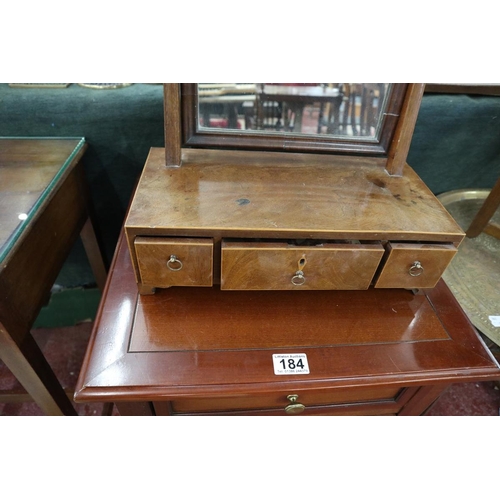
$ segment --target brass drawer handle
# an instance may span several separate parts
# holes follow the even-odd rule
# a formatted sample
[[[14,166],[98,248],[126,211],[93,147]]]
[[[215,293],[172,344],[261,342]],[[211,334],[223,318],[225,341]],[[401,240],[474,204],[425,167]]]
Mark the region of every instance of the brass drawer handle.
[[[305,406],[297,401],[299,396],[297,395],[288,395],[287,398],[290,402],[291,404],[287,405],[285,408],[285,413],[290,415],[303,413],[302,412],[305,410]]]
[[[414,277],[419,276],[424,272],[424,268],[423,267],[419,261],[415,261],[412,265],[409,270],[409,274]]]
[[[306,280],[302,271],[297,271],[295,275],[292,277],[291,281],[293,285],[299,286],[304,284]]]
[[[295,274],[291,279],[292,284],[298,286],[300,286],[304,284],[306,280],[303,270],[307,262],[305,253],[303,254],[301,258],[298,262],[297,265],[298,265],[298,269]]]
[[[183,265],[181,261],[174,255],[171,255],[169,260],[167,262],[167,267],[172,271],[179,271],[182,269]]]

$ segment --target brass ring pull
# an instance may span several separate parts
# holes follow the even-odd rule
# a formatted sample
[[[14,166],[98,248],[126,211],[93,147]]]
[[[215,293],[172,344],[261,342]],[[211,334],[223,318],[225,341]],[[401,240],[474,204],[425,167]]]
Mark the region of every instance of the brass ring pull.
[[[304,284],[306,280],[303,271],[297,271],[295,275],[292,277],[291,281],[293,285],[300,286]]]
[[[285,413],[293,415],[293,414],[297,414],[301,413],[305,410],[305,406],[297,401],[299,396],[297,395],[288,395],[287,398],[289,400],[291,404],[287,405],[285,408]]]
[[[167,267],[172,271],[179,271],[182,269],[183,265],[181,261],[174,255],[171,255],[169,260],[167,262]]]
[[[412,265],[409,270],[409,274],[414,277],[419,276],[424,272],[424,268],[423,267],[419,261],[415,261]]]

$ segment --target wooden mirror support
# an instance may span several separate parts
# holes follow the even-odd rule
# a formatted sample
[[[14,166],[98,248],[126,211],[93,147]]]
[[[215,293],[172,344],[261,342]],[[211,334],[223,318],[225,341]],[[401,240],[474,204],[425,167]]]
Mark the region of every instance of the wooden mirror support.
[[[337,138],[288,136],[285,141],[277,135],[198,131],[196,88],[193,84],[165,84],[165,148],[151,148],[125,223],[125,230],[140,293],[154,293],[155,289],[176,286],[219,286],[223,290],[361,290],[369,288],[433,288],[456,253],[465,234],[406,161],[423,91],[424,84],[394,84],[380,140],[376,143],[349,141]]]

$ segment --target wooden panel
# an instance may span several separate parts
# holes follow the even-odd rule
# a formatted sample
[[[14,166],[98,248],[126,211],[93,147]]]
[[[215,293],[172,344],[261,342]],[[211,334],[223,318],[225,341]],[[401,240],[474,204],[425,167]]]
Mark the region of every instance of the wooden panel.
[[[416,295],[409,291],[392,289],[360,291],[310,291],[305,294],[286,291],[222,291],[217,288],[176,288],[158,291],[154,296],[141,296],[133,316],[133,333],[130,340],[129,352],[162,352],[232,350],[263,350],[264,362],[272,374],[272,350],[279,354],[283,349],[298,348],[373,344],[382,345],[387,343],[444,340],[450,339],[424,295]],[[369,365],[373,360],[364,360],[358,368]],[[202,371],[206,367],[198,363],[197,372]]]
[[[179,399],[171,402],[173,413],[184,413],[249,409],[279,408],[283,409],[290,404],[287,395],[295,394],[299,395],[297,402],[307,406],[328,405],[355,402],[361,402],[381,400],[395,400],[402,388],[398,387],[387,386],[383,387],[355,389],[345,389],[317,391],[294,391],[290,389],[289,393],[275,394],[266,394],[255,396],[230,397],[222,398],[218,397],[206,398]]]
[[[346,239],[371,240],[461,242],[464,236],[463,231],[410,167],[405,166],[404,177],[390,176],[383,168],[385,159],[289,153],[255,153],[243,151],[182,150],[182,168],[164,168],[164,150],[154,147],[150,153],[130,209],[125,226],[129,236],[173,236],[243,238],[269,238]]]
[[[389,251],[389,255],[375,284],[375,288],[392,288],[396,287],[407,288],[430,288],[434,287],[449,264],[454,256],[456,255],[457,249],[454,245],[448,244],[431,244],[389,243],[387,246]]]
[[[29,330],[50,290],[87,217],[86,201],[83,186],[83,165],[79,162],[73,169],[68,171],[67,176],[63,179],[64,189],[54,189],[54,193],[31,223],[23,232],[13,249],[2,263],[0,271],[0,287],[3,296],[0,305],[0,318],[12,337],[18,340]]]
[[[383,247],[379,243],[363,244],[346,243],[342,244],[326,244],[315,246],[296,246],[282,243],[222,242],[221,289],[230,290],[364,290],[368,288],[384,252]]]
[[[410,146],[424,90],[426,84],[420,83],[413,83],[408,86],[403,105],[401,116],[397,124],[395,132],[389,150],[386,168],[389,173],[393,175],[403,175],[404,167]]]
[[[390,400],[388,401],[377,401],[365,403],[351,403],[334,405],[314,406],[306,407],[302,413],[294,414],[286,414],[284,409],[259,409],[251,408],[240,410],[223,410],[202,412],[184,413],[178,413],[174,412],[169,402],[154,402],[156,416],[192,415],[205,416],[284,416],[290,417],[311,416],[393,416],[397,414],[401,407],[400,403]]]
[[[137,237],[134,242],[142,284],[151,286],[164,288],[174,286],[212,286],[213,250],[213,241],[208,238],[197,239],[193,238],[159,238]]]
[[[180,87],[178,83],[166,83],[164,86],[164,110],[165,132],[165,162],[167,167],[179,167],[181,164],[181,133],[180,94]]]

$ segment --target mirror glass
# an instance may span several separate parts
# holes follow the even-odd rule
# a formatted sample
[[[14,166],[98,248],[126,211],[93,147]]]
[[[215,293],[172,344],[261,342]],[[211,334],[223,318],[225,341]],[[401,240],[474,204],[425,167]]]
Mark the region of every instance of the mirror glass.
[[[378,139],[392,84],[385,83],[201,83],[198,85],[198,113],[197,122],[198,130],[215,132],[219,129],[241,133],[258,133],[329,136],[370,141]]]

